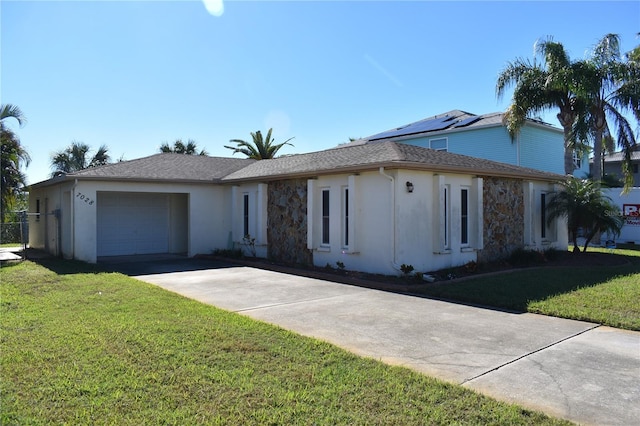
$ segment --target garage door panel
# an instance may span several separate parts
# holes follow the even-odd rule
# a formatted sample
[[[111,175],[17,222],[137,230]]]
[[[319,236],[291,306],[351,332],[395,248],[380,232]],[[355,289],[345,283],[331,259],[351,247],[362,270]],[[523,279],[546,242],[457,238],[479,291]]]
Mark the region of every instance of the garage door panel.
[[[169,194],[141,193],[122,193],[100,192],[97,197],[98,201],[97,227],[98,231],[98,256],[130,255],[139,254],[168,253],[169,249]]]

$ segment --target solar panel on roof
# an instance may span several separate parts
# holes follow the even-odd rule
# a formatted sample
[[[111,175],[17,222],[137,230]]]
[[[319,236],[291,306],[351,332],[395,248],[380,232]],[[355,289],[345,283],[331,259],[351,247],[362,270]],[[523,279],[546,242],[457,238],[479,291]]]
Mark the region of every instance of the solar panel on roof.
[[[379,139],[390,138],[407,135],[425,132],[441,130],[445,129],[451,126],[455,117],[451,116],[444,116],[442,117],[429,119],[420,121],[403,127],[378,134],[370,138],[370,140],[375,140]]]
[[[454,125],[454,128],[464,127],[474,123],[481,119],[481,117],[479,116],[474,116],[463,120]]]

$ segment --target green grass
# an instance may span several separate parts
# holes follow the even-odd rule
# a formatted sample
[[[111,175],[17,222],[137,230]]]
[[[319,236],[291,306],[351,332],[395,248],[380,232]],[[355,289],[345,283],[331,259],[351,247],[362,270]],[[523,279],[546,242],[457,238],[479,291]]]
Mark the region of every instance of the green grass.
[[[380,424],[566,424],[561,421],[488,398],[456,385],[447,384],[400,367],[388,366],[374,360],[361,358],[323,342],[297,335],[279,328],[193,301],[119,274],[101,272],[98,268],[80,263],[50,260],[38,265],[29,261],[0,268],[1,361],[0,424],[57,424]]]
[[[426,295],[469,303],[530,312],[566,318],[588,321],[619,328],[634,330],[640,330],[640,251],[632,249],[617,249],[612,252],[606,249],[591,248],[587,251],[598,251],[628,257],[629,265],[619,266],[567,267],[524,269],[505,274],[484,276],[464,281],[425,286],[416,291]]]

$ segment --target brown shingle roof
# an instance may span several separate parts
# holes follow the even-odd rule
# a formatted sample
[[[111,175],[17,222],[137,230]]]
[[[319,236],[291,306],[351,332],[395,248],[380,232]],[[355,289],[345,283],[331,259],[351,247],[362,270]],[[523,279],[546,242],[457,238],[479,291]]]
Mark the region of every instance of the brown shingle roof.
[[[37,184],[35,186],[46,185],[69,179],[107,180],[134,181],[159,181],[203,183],[210,182],[218,182],[225,176],[256,161],[254,160],[168,153],[159,153],[152,156],[95,167],[72,173]]]
[[[453,172],[494,176],[502,176],[551,180],[562,179],[561,175],[463,155],[433,150],[416,146],[392,142],[379,142],[381,143],[348,145],[323,151],[258,161],[223,178],[222,182],[233,182],[255,180],[273,180],[285,178],[321,175],[344,172],[353,172],[376,169],[380,167],[418,169],[443,172]]]
[[[274,159],[257,161],[253,160],[165,153],[83,170],[36,184],[35,187],[51,185],[69,179],[93,180],[174,182],[193,183],[230,183],[261,180],[265,181],[299,177],[309,177],[339,173],[351,173],[369,170],[376,170],[380,167],[395,169],[399,168],[431,171],[520,178],[528,178],[551,181],[561,179],[561,175],[468,156],[429,149],[411,145],[387,141],[369,144],[348,144],[341,147],[315,152],[281,157]]]

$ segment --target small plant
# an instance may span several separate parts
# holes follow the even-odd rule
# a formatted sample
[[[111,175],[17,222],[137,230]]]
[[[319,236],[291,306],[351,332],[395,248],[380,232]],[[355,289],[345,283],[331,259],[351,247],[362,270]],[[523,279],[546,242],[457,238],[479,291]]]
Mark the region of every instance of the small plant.
[[[243,243],[242,243],[249,251],[252,257],[256,257],[255,238],[253,238],[248,234],[243,237]]]
[[[340,271],[344,271],[345,269],[345,264],[343,262],[339,261],[337,261],[336,264],[338,268]]]
[[[327,262],[326,266],[325,264],[325,269],[328,270],[332,271],[334,269],[331,265],[331,264]]]
[[[400,268],[402,272],[405,276],[409,275],[414,271],[414,267],[412,265],[402,264],[400,267]]]
[[[421,272],[415,272],[414,274],[414,278],[419,281],[423,281],[424,274]]]
[[[474,261],[471,261],[466,264],[465,264],[463,268],[464,268],[465,272],[470,273],[474,273],[476,272],[478,268],[478,264]]]

